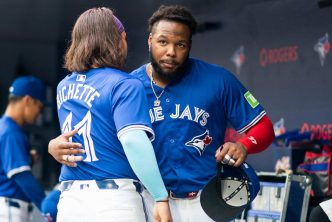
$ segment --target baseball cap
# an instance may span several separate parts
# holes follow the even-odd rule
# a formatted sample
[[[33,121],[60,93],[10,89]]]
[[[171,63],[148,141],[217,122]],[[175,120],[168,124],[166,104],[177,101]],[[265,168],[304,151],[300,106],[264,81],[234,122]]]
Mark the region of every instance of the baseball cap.
[[[244,163],[239,167],[235,167],[220,163],[219,162],[217,169],[217,175],[211,179],[203,189],[200,199],[201,205],[206,214],[214,220],[220,222],[228,222],[237,217],[255,198],[260,188],[259,180],[253,168],[248,163]]]
[[[20,96],[24,96],[28,95],[37,100],[41,101],[44,105],[47,104],[46,97],[46,90],[45,86],[41,80],[36,77],[32,76],[23,76],[15,79],[9,89],[9,94],[11,95]]]

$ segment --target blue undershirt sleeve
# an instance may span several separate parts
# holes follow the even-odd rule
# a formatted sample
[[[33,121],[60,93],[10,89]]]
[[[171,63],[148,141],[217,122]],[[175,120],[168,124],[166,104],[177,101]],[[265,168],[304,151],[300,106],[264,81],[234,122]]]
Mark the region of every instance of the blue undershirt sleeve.
[[[133,170],[139,179],[151,194],[156,201],[161,200],[167,199],[168,195],[159,170],[156,159],[153,147],[144,130],[132,130],[124,133],[119,139],[123,147],[124,151]]]
[[[12,178],[15,182],[21,189],[24,193],[34,204],[40,211],[41,209],[41,203],[44,198],[45,198],[45,194],[42,187],[40,185],[30,171],[25,171],[14,175]]]

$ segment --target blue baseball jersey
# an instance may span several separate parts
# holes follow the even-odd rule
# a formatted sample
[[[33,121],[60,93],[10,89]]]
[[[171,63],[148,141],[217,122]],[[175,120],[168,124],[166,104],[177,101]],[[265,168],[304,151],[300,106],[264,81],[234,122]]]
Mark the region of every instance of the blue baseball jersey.
[[[82,144],[86,152],[83,156],[83,161],[78,163],[76,168],[62,166],[60,177],[60,181],[71,180],[94,180],[124,178],[138,179],[129,164],[121,144],[118,138],[128,130],[139,129],[146,131],[152,140],[154,136],[148,113],[147,101],[144,88],[140,81],[126,73],[116,69],[108,68],[96,68],[84,73],[74,73],[64,78],[59,84],[57,88],[57,107],[59,120],[62,132],[68,132],[75,128],[79,131],[72,139],[73,142],[78,142]]]
[[[249,128],[260,120],[265,114],[264,109],[246,88],[228,71],[221,67],[214,65],[195,59],[189,59],[188,64],[188,68],[184,76],[180,79],[166,86],[163,93],[161,88],[156,85],[153,85],[157,97],[162,94],[159,106],[155,106],[154,102],[156,99],[152,89],[150,79],[146,71],[146,64],[131,73],[142,81],[147,93],[150,118],[156,135],[153,144],[161,173],[167,189],[177,193],[196,191],[202,189],[205,184],[215,175],[216,169],[215,153],[218,147],[224,143],[224,136],[226,128],[229,123],[240,133],[244,132]]]
[[[22,172],[31,170],[31,160],[29,152],[30,148],[29,144],[28,139],[22,128],[12,119],[5,115],[0,119],[0,196],[19,199],[28,202],[30,202],[29,198],[24,194],[20,187],[16,184],[12,178],[15,175]]]

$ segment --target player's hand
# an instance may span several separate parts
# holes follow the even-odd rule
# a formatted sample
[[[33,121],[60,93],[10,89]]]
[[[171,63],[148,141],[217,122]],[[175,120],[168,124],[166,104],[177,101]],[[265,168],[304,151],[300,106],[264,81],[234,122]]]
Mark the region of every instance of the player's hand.
[[[37,150],[33,148],[31,149],[30,150],[30,155],[32,163],[30,164],[33,166],[39,162],[40,160],[40,156]]]
[[[44,222],[52,222],[53,220],[52,215],[51,217],[50,213],[46,213],[48,214],[42,214],[43,218],[44,218]]]
[[[48,152],[52,155],[55,160],[63,164],[71,167],[75,167],[77,166],[76,162],[78,161],[82,161],[84,157],[80,156],[73,156],[76,154],[80,154],[85,153],[85,151],[80,143],[70,142],[69,139],[77,133],[77,129],[65,133],[51,140],[48,145]]]
[[[247,150],[245,146],[241,143],[226,142],[226,143],[221,146],[216,152],[215,157],[216,157],[216,161],[219,162],[221,161],[222,163],[237,167],[241,165],[245,160],[247,156]]]
[[[167,202],[156,202],[155,206],[153,211],[154,219],[156,222],[173,222],[170,210],[169,203]]]

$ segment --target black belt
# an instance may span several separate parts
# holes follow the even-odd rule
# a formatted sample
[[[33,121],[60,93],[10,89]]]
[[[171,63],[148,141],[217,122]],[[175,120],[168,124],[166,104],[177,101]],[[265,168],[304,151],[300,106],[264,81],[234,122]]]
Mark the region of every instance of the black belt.
[[[117,185],[115,180],[111,179],[104,179],[106,180],[95,181],[98,188],[101,189],[119,189],[119,186]],[[59,188],[61,191],[65,191],[70,190],[74,182],[75,181],[63,181],[60,186]],[[133,180],[133,184],[135,187],[137,192],[141,193],[143,189],[143,187],[140,182],[134,181]],[[85,184],[81,184],[80,190],[81,188],[82,190],[85,188]]]
[[[9,198],[5,198],[5,203],[8,204],[6,205],[10,207],[21,208],[21,207],[20,203],[14,200]],[[32,212],[33,208],[33,207],[29,202],[28,204],[28,212]]]
[[[198,195],[199,191],[186,192],[182,193],[175,193],[171,191],[168,191],[169,195],[170,198],[173,199],[195,199]]]

